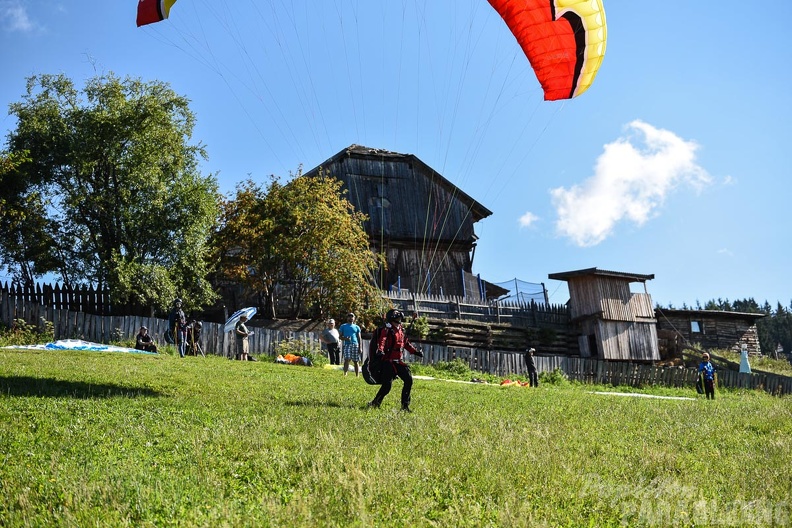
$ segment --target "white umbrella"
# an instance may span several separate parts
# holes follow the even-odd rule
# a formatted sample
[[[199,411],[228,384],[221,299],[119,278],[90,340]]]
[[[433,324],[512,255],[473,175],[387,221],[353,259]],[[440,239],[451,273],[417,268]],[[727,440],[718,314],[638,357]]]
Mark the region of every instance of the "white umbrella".
[[[236,312],[232,315],[229,318],[225,323],[224,328],[224,332],[228,332],[233,331],[235,327],[237,322],[243,315],[250,319],[257,311],[257,307],[246,307]]]

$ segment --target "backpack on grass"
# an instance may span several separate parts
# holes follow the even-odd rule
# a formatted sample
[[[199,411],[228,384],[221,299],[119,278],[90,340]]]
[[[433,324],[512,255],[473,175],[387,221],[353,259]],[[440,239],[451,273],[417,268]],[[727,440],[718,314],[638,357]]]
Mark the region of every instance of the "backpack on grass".
[[[696,384],[696,390],[698,394],[703,394],[705,393],[704,382],[704,376],[703,372],[699,374]]]
[[[362,366],[362,372],[364,380],[371,385],[378,385],[382,384],[382,371],[383,363],[382,358],[377,356],[377,344],[383,331],[389,332],[388,339],[393,339],[393,332],[391,328],[387,327],[380,327],[375,330],[369,343],[369,347],[367,356]],[[388,344],[386,339],[386,346]]]

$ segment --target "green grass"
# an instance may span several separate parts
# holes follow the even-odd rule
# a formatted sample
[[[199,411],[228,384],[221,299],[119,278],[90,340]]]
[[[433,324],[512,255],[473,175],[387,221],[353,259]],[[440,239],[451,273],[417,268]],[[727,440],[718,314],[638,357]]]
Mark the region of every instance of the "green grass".
[[[784,359],[775,360],[767,355],[759,357],[749,357],[750,368],[774,374],[786,376],[792,376],[792,363]],[[728,350],[718,349],[710,351],[716,355],[722,357],[739,364],[741,360],[741,353]]]
[[[413,390],[413,414],[399,412],[399,379],[380,410],[363,408],[377,389],[336,370],[206,358],[61,351],[0,350],[0,526],[550,526],[787,525],[791,522],[792,400],[753,392],[719,392],[715,401],[650,399],[596,395],[590,391],[614,389],[565,383],[545,384],[536,389],[416,379]],[[664,389],[662,393],[694,397],[694,390]]]

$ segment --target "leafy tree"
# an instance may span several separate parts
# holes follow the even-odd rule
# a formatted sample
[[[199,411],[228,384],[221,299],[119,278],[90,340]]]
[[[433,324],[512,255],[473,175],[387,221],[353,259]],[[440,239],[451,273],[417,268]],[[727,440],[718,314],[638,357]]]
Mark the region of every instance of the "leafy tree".
[[[259,297],[258,305],[265,307],[261,315],[271,319],[275,317],[275,288],[280,277],[280,273],[274,240],[271,235],[273,227],[264,206],[265,190],[249,179],[238,184],[235,197],[220,200],[220,221],[212,242],[218,272],[216,282],[238,282],[247,287]]]
[[[13,227],[27,237],[0,241],[4,263],[29,279],[54,270],[67,285],[87,283],[109,288],[114,302],[136,301],[165,309],[175,294],[184,296],[187,308],[196,308],[211,302],[215,296],[207,280],[207,240],[217,218],[217,192],[215,178],[200,176],[197,162],[206,155],[203,146],[189,143],[196,120],[185,97],[177,95],[167,84],[131,78],[120,79],[112,74],[89,79],[81,92],[66,75],[30,76],[23,100],[10,104],[10,111],[17,119],[17,127],[6,136],[9,156],[27,156],[11,169],[0,172],[0,196],[16,213]]]
[[[23,186],[24,179],[19,172],[19,168],[22,163],[30,161],[25,152],[12,153],[2,152],[0,158],[0,231],[4,233],[0,246],[0,261],[13,275],[16,281],[27,287],[33,287],[36,277],[56,270],[56,265],[51,256],[50,248],[54,246],[50,233],[54,231],[54,227],[45,214],[46,204],[42,194],[34,190],[26,190]]]
[[[265,317],[275,318],[276,287],[281,286],[289,292],[293,315],[298,315],[302,307],[311,307],[317,317],[361,309],[368,305],[380,303],[381,297],[370,279],[380,260],[370,251],[368,238],[363,228],[366,216],[356,211],[345,197],[339,181],[325,176],[305,177],[298,172],[286,185],[273,176],[266,189],[249,180],[239,185],[235,197],[222,203],[223,217],[215,241],[224,277],[244,283],[261,296]]]

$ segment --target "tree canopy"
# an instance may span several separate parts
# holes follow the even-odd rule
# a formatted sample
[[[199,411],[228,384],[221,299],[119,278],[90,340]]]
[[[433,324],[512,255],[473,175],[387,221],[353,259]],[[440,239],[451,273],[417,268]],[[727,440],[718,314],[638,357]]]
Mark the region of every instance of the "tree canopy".
[[[202,145],[190,143],[195,120],[187,99],[175,93],[166,83],[107,75],[90,78],[81,91],[64,75],[30,76],[23,99],[10,105],[10,113],[16,117],[18,126],[7,135],[7,147],[0,165],[0,204],[3,209],[3,225],[13,236],[0,239],[0,260],[19,279],[26,283],[46,273],[56,273],[66,285],[89,284],[109,288],[115,302],[134,301],[164,310],[175,295],[183,296],[187,307],[195,309],[211,302],[215,296],[207,280],[208,237],[218,217],[216,178],[199,174],[198,161],[206,156]]]
[[[381,298],[370,279],[379,259],[370,251],[368,238],[363,228],[366,215],[356,211],[345,197],[339,181],[325,176],[307,177],[298,172],[286,185],[274,176],[266,187],[249,180],[239,183],[235,196],[222,202],[222,224],[215,237],[215,247],[219,255],[221,273],[227,279],[244,283],[261,298],[265,317],[274,318],[279,288],[287,295],[294,316],[307,307],[318,317],[350,311],[359,311],[370,305],[378,305]]]

